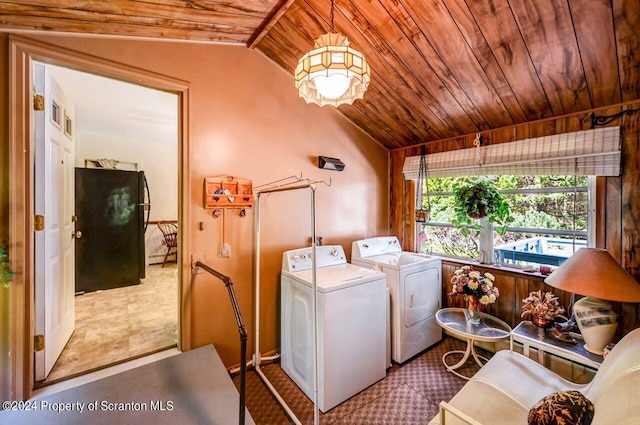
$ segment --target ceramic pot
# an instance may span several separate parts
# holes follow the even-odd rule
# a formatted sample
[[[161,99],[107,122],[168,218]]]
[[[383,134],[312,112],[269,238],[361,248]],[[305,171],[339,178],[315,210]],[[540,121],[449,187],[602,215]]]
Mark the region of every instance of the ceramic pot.
[[[480,205],[478,211],[479,212],[477,212],[470,210],[466,213],[469,217],[474,219],[478,219],[486,217],[485,207],[482,205]]]

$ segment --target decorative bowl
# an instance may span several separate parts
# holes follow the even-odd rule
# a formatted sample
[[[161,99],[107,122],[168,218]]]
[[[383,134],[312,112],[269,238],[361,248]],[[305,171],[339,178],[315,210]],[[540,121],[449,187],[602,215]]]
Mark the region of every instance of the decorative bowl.
[[[538,327],[545,329],[549,328],[553,326],[553,320],[549,320],[541,316],[533,315],[532,314],[531,319],[532,324]]]

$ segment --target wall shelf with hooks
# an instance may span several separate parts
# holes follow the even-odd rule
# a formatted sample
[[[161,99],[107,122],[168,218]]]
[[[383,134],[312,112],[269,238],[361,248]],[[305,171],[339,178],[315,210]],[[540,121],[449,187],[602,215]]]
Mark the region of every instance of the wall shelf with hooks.
[[[221,175],[217,176],[204,178],[204,208],[243,208],[252,207],[254,203],[254,199],[252,181],[250,180],[227,175]]]

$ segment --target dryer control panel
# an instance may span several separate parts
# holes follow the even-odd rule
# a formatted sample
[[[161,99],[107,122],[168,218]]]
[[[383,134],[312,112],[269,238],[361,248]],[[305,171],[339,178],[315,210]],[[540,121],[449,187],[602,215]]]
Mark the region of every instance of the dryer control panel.
[[[283,253],[283,265],[282,270],[292,272],[311,269],[313,266],[313,253],[310,247],[287,251]],[[341,245],[327,245],[316,247],[316,262],[318,268],[322,267],[333,266],[347,263],[344,251]]]
[[[385,236],[381,237],[376,237],[355,241],[352,243],[352,259],[366,258],[369,257],[402,251],[398,238],[395,236]]]

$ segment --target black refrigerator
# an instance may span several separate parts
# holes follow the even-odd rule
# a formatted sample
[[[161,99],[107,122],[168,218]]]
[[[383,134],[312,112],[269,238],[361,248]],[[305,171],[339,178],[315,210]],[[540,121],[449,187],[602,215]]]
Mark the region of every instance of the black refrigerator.
[[[76,293],[89,292],[139,284],[141,278],[145,278],[145,228],[144,223],[145,181],[143,172],[93,168],[75,168],[75,214],[77,218],[76,226],[75,259],[75,277]]]

